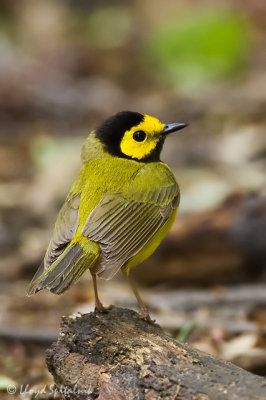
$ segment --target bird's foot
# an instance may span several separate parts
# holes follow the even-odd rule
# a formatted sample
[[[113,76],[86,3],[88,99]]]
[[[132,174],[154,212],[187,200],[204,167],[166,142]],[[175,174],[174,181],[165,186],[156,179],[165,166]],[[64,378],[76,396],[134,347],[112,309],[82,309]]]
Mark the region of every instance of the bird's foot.
[[[95,301],[95,307],[94,312],[97,313],[105,313],[109,311],[107,310],[110,310],[113,306],[111,305],[107,307],[104,307],[102,303],[99,301]]]
[[[149,312],[147,308],[141,308],[140,313],[138,314],[140,319],[145,320],[149,323],[153,325],[155,325],[156,324],[156,320],[152,320],[150,316]]]

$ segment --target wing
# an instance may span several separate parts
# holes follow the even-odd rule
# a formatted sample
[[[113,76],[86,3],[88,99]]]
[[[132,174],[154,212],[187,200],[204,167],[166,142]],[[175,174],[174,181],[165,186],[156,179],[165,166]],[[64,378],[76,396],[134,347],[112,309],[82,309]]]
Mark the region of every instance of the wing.
[[[47,269],[59,256],[64,250],[68,244],[73,238],[77,229],[79,220],[79,214],[80,194],[73,196],[66,201],[59,213],[57,219],[51,240],[44,258],[44,269]]]
[[[79,212],[80,194],[71,197],[65,202],[58,215],[51,240],[50,242],[43,261],[33,278],[29,286],[28,290],[28,294],[32,294],[43,288],[41,284],[47,277],[46,271],[48,271],[51,266],[60,256],[64,251],[74,236],[79,222]]]
[[[100,245],[101,249],[100,261],[95,272],[101,277],[109,279],[131,258],[141,250],[142,248],[167,221],[170,216],[179,203],[179,191],[178,186],[170,170],[166,166],[160,171],[154,170],[150,167],[143,168],[134,179],[127,193],[106,193],[98,205],[90,214],[84,226],[82,234]]]

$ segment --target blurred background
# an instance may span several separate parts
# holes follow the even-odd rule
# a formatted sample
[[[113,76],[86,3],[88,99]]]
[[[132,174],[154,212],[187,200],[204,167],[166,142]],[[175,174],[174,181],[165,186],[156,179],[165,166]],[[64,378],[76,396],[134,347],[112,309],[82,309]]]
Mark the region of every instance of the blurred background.
[[[4,398],[8,398],[5,387],[10,383],[37,387],[52,381],[45,367],[44,350],[57,338],[61,315],[77,312],[90,312],[93,308],[93,292],[89,273],[85,274],[77,285],[60,297],[44,291],[32,298],[26,298],[25,290],[44,255],[57,213],[80,167],[80,149],[88,133],[105,118],[121,110],[132,110],[153,115],[165,122],[185,121],[191,125],[185,130],[170,137],[165,145],[162,158],[174,171],[181,188],[180,212],[172,231],[153,256],[133,272],[154,318],[177,339],[187,341],[198,348],[233,362],[255,373],[266,375],[266,78],[266,3],[258,0],[169,0],[165,2],[157,0],[114,1],[100,0],[0,0],[0,363],[0,389]],[[123,277],[119,275],[111,281],[99,283],[102,302],[136,309],[135,299]]]

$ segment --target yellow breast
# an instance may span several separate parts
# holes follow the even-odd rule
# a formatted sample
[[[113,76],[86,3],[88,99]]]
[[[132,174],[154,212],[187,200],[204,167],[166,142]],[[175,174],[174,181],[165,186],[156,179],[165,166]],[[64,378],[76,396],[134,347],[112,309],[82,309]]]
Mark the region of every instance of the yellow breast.
[[[142,248],[140,252],[130,259],[123,268],[124,268],[127,274],[129,274],[131,268],[132,268],[143,262],[145,260],[150,257],[157,248],[161,242],[163,240],[170,230],[175,220],[176,215],[178,209],[175,209],[172,213],[170,217],[163,227],[156,233],[146,245]]]

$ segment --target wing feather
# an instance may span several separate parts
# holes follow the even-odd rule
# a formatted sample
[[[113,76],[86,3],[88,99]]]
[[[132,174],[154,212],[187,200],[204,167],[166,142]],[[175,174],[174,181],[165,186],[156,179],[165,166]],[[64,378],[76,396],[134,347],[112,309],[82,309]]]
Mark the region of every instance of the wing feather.
[[[35,293],[43,288],[47,287],[54,291],[61,292],[76,280],[76,277],[80,276],[84,271],[84,264],[81,259],[80,250],[77,246],[73,246],[67,249],[67,247],[75,235],[79,221],[79,214],[80,194],[69,197],[61,209],[57,218],[52,237],[47,250],[43,261],[39,267],[32,280],[27,291],[29,295],[35,294]],[[70,268],[74,261],[79,264],[78,268]],[[75,274],[70,275],[71,270]]]
[[[179,188],[174,178],[169,169],[164,169],[165,176],[157,175],[167,184],[163,185],[155,180],[156,184],[152,186],[150,183],[154,182],[151,175],[145,177],[145,171],[142,171],[138,183],[138,175],[135,179],[127,193],[106,193],[95,209],[91,212],[84,225],[82,233],[87,238],[96,242],[101,246],[101,255],[97,264],[94,269],[98,276],[110,279],[126,262],[140,251],[144,246],[167,221],[179,202]],[[143,181],[145,185],[141,186]]]
[[[68,244],[74,236],[79,222],[79,214],[80,194],[71,197],[65,202],[60,211],[57,218],[54,229],[53,234],[44,258],[44,269],[49,268],[51,264],[55,261],[64,250]]]

